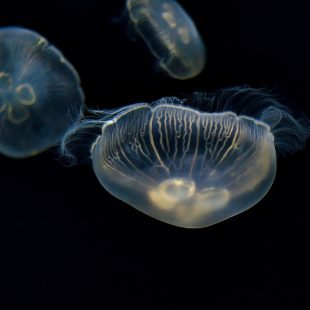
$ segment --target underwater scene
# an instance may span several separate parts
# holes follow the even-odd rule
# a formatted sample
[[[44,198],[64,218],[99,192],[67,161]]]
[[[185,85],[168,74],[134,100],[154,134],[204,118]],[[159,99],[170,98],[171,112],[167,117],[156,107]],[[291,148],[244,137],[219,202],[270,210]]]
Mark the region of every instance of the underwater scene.
[[[125,0],[105,1],[59,0],[47,2],[11,0],[0,13],[0,140],[1,196],[0,213],[1,279],[8,302],[4,301],[3,308],[13,306],[23,310],[28,304],[47,308],[62,304],[78,309],[206,309],[221,304],[220,300],[244,305],[257,304],[261,310],[267,304],[277,308],[287,305],[307,310],[307,280],[310,275],[308,238],[310,234],[308,202],[310,143],[309,69],[310,43],[306,1],[254,1]],[[273,288],[281,288],[278,294],[270,293]]]

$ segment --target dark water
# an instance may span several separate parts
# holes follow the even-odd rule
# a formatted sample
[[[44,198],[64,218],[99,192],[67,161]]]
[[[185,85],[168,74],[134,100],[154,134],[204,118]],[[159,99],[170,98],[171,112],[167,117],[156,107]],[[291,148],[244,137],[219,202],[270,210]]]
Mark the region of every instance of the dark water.
[[[310,143],[304,151],[279,159],[277,177],[268,195],[256,206],[240,215],[208,228],[200,230],[186,230],[170,226],[152,219],[108,195],[100,185],[89,166],[66,168],[59,162],[53,150],[29,159],[19,160],[0,157],[1,183],[0,226],[0,270],[1,302],[20,305],[40,303],[46,308],[54,304],[67,304],[79,309],[128,309],[141,306],[145,309],[206,309],[215,305],[237,306],[252,309],[289,305],[291,309],[306,309],[299,306],[306,304],[310,273],[309,224],[309,173]],[[17,25],[32,29],[40,33],[61,50],[79,72],[88,105],[92,107],[111,108],[141,101],[150,101],[164,96],[177,95],[198,90],[209,91],[224,87],[245,84],[255,87],[268,87],[276,90],[288,105],[309,115],[310,27],[306,0],[289,1],[271,0],[206,1],[205,6],[199,1],[179,1],[193,18],[207,45],[208,57],[206,69],[199,77],[188,81],[175,81],[158,72],[154,60],[141,41],[131,42],[128,36],[132,36],[122,15],[124,1],[43,1],[39,2],[11,0],[2,6],[0,12],[0,26]]]

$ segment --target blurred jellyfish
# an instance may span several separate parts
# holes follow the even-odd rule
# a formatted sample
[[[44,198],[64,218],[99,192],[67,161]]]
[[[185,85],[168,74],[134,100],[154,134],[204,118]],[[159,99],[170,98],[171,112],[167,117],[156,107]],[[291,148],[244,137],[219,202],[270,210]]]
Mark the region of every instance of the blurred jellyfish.
[[[70,145],[74,146],[83,132],[88,132],[91,127],[101,128],[101,132],[93,143],[90,150],[93,168],[98,179],[104,188],[114,196],[141,211],[161,221],[177,226],[189,228],[197,228],[209,226],[231,217],[248,209],[260,201],[270,189],[276,174],[276,151],[283,154],[301,149],[310,132],[310,124],[308,120],[293,116],[290,111],[269,94],[261,90],[240,87],[221,90],[209,95],[197,93],[190,97],[183,99],[171,97],[161,99],[151,104],[144,103],[131,105],[112,112],[103,111],[100,119],[85,119],[66,134],[62,143],[64,153],[72,154]]]
[[[0,152],[10,157],[21,158],[34,155],[58,143],[61,139],[64,133],[80,115],[80,110],[84,102],[84,98],[78,74],[72,66],[56,48],[50,44],[39,34],[27,29],[15,27],[0,28]]]
[[[139,35],[143,38],[153,55],[158,59],[160,67],[173,78],[182,80],[192,78],[198,75],[204,69],[206,58],[206,52],[204,44],[192,20],[180,5],[175,0],[127,0],[127,9],[129,17]]]

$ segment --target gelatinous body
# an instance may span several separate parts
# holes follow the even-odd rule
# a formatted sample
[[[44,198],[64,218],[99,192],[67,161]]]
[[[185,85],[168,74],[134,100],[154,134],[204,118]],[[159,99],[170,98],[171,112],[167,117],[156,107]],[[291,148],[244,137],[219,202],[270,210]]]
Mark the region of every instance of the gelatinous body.
[[[51,45],[41,36],[33,31],[22,28],[0,28],[0,152],[11,157],[20,158],[34,155],[58,143],[64,133],[78,117],[84,102],[84,98],[78,75],[72,66],[55,47]]]
[[[68,153],[70,142],[77,142],[76,135],[94,126],[102,129],[101,133],[92,144],[90,152],[94,171],[102,186],[114,196],[143,212],[161,221],[181,227],[196,228],[209,226],[233,216],[253,206],[265,196],[273,183],[276,173],[276,151],[282,153],[300,149],[310,133],[309,121],[293,117],[290,111],[272,97],[259,90],[244,88],[234,88],[219,91],[208,96],[198,94],[182,100],[172,97],[164,98],[151,104],[143,103],[128,106],[115,111],[102,111],[102,117],[98,120],[84,120],[67,134],[63,142],[63,150]],[[101,111],[95,111],[99,116]]]
[[[234,113],[203,114],[191,109],[170,105],[160,105],[153,108],[147,105],[134,106],[111,122],[104,125],[102,135],[93,148],[92,155],[94,170],[101,183],[110,193],[138,209],[158,219],[178,226],[189,227],[202,227],[211,225],[246,209],[258,202],[266,193],[274,180],[276,168],[276,155],[272,136],[268,127],[248,118],[238,117]]]
[[[153,55],[159,60],[160,67],[171,76],[177,79],[188,79],[196,76],[204,69],[206,58],[206,51],[202,40],[197,30],[195,25],[191,19],[179,4],[173,0],[127,0],[127,8],[130,18],[136,29],[148,46]]]

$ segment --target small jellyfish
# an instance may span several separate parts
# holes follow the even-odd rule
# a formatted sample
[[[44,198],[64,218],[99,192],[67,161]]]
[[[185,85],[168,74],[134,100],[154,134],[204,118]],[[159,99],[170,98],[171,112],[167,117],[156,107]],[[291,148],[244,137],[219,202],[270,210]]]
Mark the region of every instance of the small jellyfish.
[[[84,96],[80,84],[79,76],[73,67],[55,47],[51,45],[41,36],[37,33],[27,29],[16,27],[6,27],[0,29],[0,152],[7,156],[15,158],[23,158],[37,154],[58,143],[67,129],[77,120],[84,102]]]
[[[160,67],[173,78],[183,80],[192,78],[198,75],[204,68],[206,60],[206,50],[203,41],[198,32],[195,25],[192,20],[180,5],[175,0],[127,0],[127,9],[129,17],[139,35],[141,36],[148,46],[152,54],[158,59]]]
[[[227,219],[248,209],[260,201],[270,189],[276,175],[277,153],[292,152],[302,148],[310,133],[310,124],[307,119],[294,116],[289,109],[282,105],[270,93],[257,89],[238,87],[218,91],[209,95],[198,93],[183,99],[173,97],[163,98],[150,104],[146,103],[130,105],[115,111],[104,111],[98,119],[85,119],[69,131],[62,142],[63,151],[72,154],[70,146],[77,143],[79,135],[83,132],[89,132],[89,128],[94,127],[100,128],[101,132],[92,144],[90,150],[93,169],[102,186],[114,196],[150,216],[166,223],[187,228],[197,228],[206,227]]]

